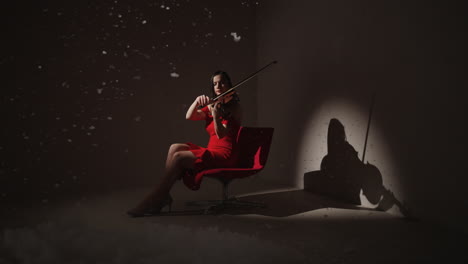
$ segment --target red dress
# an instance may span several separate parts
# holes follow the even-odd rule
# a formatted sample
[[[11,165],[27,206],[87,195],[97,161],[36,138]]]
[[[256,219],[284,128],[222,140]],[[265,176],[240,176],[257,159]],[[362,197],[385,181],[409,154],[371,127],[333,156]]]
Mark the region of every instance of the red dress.
[[[186,143],[190,148],[189,150],[197,157],[193,169],[188,171],[184,174],[183,181],[186,186],[193,190],[197,190],[200,188],[201,178],[196,178],[197,173],[203,170],[208,169],[224,167],[231,167],[236,165],[238,154],[236,141],[238,132],[240,128],[240,124],[232,116],[225,119],[220,117],[222,124],[226,124],[229,128],[227,135],[220,139],[219,140],[216,134],[214,126],[213,117],[207,106],[201,109],[205,114],[206,117],[205,121],[206,123],[205,128],[210,137],[207,147],[201,147],[190,142]]]

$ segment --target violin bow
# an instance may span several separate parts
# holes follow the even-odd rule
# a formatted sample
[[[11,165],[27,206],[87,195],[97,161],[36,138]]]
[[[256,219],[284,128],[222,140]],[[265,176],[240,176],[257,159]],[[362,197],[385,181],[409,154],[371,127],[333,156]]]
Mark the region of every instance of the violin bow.
[[[213,98],[211,103],[209,104],[212,104],[221,98],[222,98],[226,95],[232,92],[237,88],[260,73],[262,71],[268,67],[274,64],[278,63],[278,61],[274,60],[276,61],[273,61],[268,64],[250,75],[235,85],[234,86],[223,93]],[[200,106],[197,108],[202,108],[205,106]]]
[[[376,93],[374,92],[372,96],[371,103],[368,120],[368,124],[366,134],[363,153],[362,159],[362,163],[364,163],[365,159],[365,156],[368,139],[370,127],[372,114],[375,101]]]

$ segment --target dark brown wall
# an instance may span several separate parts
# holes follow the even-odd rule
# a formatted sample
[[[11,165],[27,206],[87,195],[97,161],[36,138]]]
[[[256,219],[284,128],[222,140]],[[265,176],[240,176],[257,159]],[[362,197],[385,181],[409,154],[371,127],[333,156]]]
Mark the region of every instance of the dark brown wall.
[[[189,141],[202,145],[206,144],[207,138],[202,124],[185,120],[185,112],[196,96],[207,93],[210,75],[220,68],[230,73],[234,83],[253,71],[255,59],[255,6],[239,1],[222,2],[214,1],[173,1],[162,3],[147,1],[115,1],[76,3],[54,2],[50,1],[26,5],[19,3],[3,7],[2,24],[2,41],[5,46],[2,50],[0,62],[3,79],[1,103],[2,124],[0,150],[1,159],[0,180],[0,200],[6,203],[55,200],[72,195],[80,197],[92,193],[144,186],[155,183],[158,176],[162,174],[168,147],[171,143]],[[256,87],[249,83],[241,92],[241,99],[248,113],[245,117],[245,125],[256,122]],[[241,36],[240,42],[233,41],[232,31]],[[179,74],[178,78],[170,77],[173,72]]]
[[[371,94],[375,91],[377,95],[371,131],[379,131],[380,142],[368,142],[388,146],[384,157],[369,156],[367,160],[376,160],[382,164],[391,164],[399,173],[395,175],[383,175],[384,181],[397,183],[393,190],[419,217],[465,226],[467,202],[463,195],[467,182],[465,164],[466,128],[466,41],[463,35],[466,30],[466,19],[460,6],[451,1],[447,3],[432,1],[269,1],[262,6],[257,17],[258,33],[258,65],[273,58],[280,61],[277,68],[259,79],[259,124],[277,128],[268,167],[264,173],[274,181],[288,184],[297,184],[296,179],[303,176],[306,170],[297,164],[300,148],[309,147],[312,154],[315,146],[301,146],[305,137],[321,137],[325,140],[326,135],[304,135],[304,129],[312,116],[320,112],[322,104],[335,98],[344,99],[367,113],[362,117],[366,123]],[[360,120],[341,120],[348,129]],[[310,160],[324,157],[309,156]],[[363,139],[366,130],[361,128]],[[317,124],[318,128],[328,124]]]
[[[169,10],[155,3],[129,1],[71,4],[50,2],[27,5],[5,6],[1,24],[3,39],[0,63],[3,79],[0,115],[2,119],[0,150],[0,200],[4,203],[56,200],[72,195],[81,196],[92,193],[144,186],[153,183],[162,170],[167,148],[171,143],[189,141],[204,145],[206,137],[201,124],[184,121],[185,111],[194,98],[205,90],[211,72],[219,68],[230,72],[235,82],[275,58],[281,62],[239,90],[246,113],[245,125],[273,126],[276,130],[270,158],[259,186],[265,181],[295,185],[306,171],[298,165],[301,147],[310,118],[320,112],[322,104],[339,97],[365,112],[368,108],[370,95],[374,90],[377,94],[372,131],[379,131],[379,142],[374,141],[374,154],[382,144],[387,146],[384,156],[369,155],[369,160],[393,166],[398,175],[383,175],[384,181],[398,183],[393,191],[420,217],[462,226],[467,219],[464,195],[465,177],[465,102],[466,20],[460,5],[422,1],[335,1],[265,1],[260,3],[241,1],[180,1],[169,4]],[[340,120],[348,126],[365,123],[361,120]],[[230,32],[241,34],[241,42],[234,42]],[[324,141],[324,135],[314,135],[318,142]],[[321,156],[310,155],[309,160],[321,160]],[[179,78],[170,77],[171,72],[179,73]]]

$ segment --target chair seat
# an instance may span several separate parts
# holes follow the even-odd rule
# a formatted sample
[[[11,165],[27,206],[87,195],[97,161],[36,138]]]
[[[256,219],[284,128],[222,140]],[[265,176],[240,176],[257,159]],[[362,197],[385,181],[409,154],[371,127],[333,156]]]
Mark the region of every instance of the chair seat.
[[[222,200],[214,201],[208,201],[208,204],[213,204],[206,211],[237,207],[264,207],[264,205],[259,203],[244,201],[239,201],[233,197],[228,197],[228,186],[231,181],[235,179],[245,178],[258,173],[264,168],[268,157],[274,129],[272,128],[250,127],[241,127],[241,128],[237,137],[237,143],[239,146],[239,156],[238,167],[230,168],[221,168],[207,169],[197,173],[195,176],[195,181],[200,182],[202,178],[207,177],[219,180],[223,183],[223,189]],[[188,205],[202,204],[206,205],[206,201],[200,201],[196,202],[187,202]]]

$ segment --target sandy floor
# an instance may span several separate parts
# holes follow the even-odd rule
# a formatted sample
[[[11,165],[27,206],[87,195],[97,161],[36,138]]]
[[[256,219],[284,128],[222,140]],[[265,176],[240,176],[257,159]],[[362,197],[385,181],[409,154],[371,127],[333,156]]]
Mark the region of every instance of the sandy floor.
[[[2,232],[0,238],[0,264],[7,263],[415,263],[468,263],[468,258],[464,252],[468,247],[468,235],[421,221],[409,221],[391,214],[338,203],[301,190],[277,189],[263,194],[250,194],[241,199],[265,202],[269,207],[240,211],[229,210],[216,215],[192,215],[131,218],[124,213],[141,197],[142,191],[122,192],[74,201],[39,206],[34,209],[17,209],[8,217],[2,216]],[[208,192],[189,192],[177,187],[173,193],[175,199],[174,210],[179,212],[187,209],[185,201],[210,198],[216,198]]]

